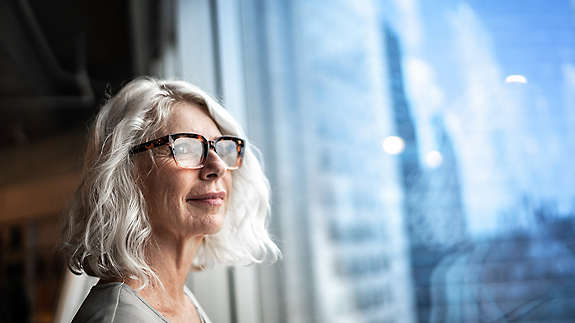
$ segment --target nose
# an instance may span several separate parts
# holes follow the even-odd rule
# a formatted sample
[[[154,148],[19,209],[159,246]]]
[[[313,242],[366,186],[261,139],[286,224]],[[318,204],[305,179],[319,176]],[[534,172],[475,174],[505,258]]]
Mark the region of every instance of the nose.
[[[216,154],[215,149],[210,147],[205,165],[200,170],[200,175],[201,179],[206,180],[213,180],[219,178],[223,176],[226,170],[226,166],[223,160]]]

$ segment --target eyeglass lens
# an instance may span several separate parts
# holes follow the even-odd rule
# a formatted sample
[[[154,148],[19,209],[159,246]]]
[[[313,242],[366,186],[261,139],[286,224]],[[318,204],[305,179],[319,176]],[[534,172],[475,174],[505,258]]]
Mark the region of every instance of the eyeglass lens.
[[[197,168],[202,166],[202,158],[205,153],[204,150],[204,142],[196,138],[177,138],[173,143],[173,149],[175,158],[179,166],[185,168]],[[236,168],[239,161],[239,157],[238,153],[237,144],[234,140],[228,139],[223,139],[216,142],[215,147],[216,153],[225,164],[227,168]]]

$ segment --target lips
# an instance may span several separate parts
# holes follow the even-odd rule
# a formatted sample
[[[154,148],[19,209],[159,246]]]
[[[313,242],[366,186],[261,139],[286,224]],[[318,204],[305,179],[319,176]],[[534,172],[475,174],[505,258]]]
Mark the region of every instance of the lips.
[[[186,199],[187,202],[204,205],[206,206],[217,207],[222,205],[225,199],[226,193],[222,191],[218,192],[212,192],[197,194],[190,196]]]

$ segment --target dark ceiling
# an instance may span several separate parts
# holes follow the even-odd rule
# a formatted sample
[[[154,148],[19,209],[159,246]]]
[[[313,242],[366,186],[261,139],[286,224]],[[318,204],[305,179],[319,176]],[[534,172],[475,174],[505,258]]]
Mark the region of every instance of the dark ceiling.
[[[37,141],[43,138],[73,129],[84,128],[102,103],[106,92],[112,93],[123,83],[135,76],[131,19],[129,1],[110,0],[90,1],[59,0],[55,1],[35,0],[0,0],[0,121],[2,119],[0,148]]]

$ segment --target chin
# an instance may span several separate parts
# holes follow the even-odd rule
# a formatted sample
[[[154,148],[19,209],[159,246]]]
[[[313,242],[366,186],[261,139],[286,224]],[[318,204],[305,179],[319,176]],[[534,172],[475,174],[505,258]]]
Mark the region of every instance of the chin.
[[[218,233],[221,229],[223,225],[224,221],[224,215],[219,213],[213,214],[205,215],[200,219],[196,219],[194,226],[195,232],[202,235],[212,235]]]

